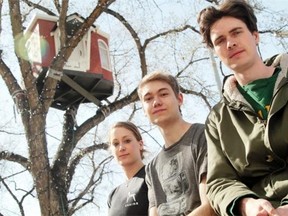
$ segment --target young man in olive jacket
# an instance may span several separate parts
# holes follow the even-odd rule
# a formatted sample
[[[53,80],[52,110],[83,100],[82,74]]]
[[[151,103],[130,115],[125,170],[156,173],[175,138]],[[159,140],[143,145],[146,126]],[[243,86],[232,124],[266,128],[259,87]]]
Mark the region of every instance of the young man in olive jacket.
[[[278,55],[263,63],[257,51],[257,45],[259,41],[259,35],[257,27],[257,21],[252,7],[243,0],[230,0],[225,2],[217,8],[211,7],[202,10],[197,18],[204,41],[216,54],[226,66],[232,70],[233,74],[225,78],[223,88],[223,98],[213,109],[207,119],[205,132],[207,140],[208,150],[207,195],[213,207],[219,215],[276,216],[288,215],[288,116],[288,61],[287,54]]]

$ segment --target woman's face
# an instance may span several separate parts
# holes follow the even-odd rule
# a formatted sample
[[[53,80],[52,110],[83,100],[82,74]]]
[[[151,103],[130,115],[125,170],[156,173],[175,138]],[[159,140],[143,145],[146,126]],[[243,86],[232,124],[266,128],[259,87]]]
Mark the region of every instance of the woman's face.
[[[141,150],[143,150],[143,142],[142,140],[138,141],[132,131],[129,130],[123,127],[114,127],[110,132],[110,148],[114,157],[120,165],[125,166],[131,165],[137,162],[142,161],[141,154]]]

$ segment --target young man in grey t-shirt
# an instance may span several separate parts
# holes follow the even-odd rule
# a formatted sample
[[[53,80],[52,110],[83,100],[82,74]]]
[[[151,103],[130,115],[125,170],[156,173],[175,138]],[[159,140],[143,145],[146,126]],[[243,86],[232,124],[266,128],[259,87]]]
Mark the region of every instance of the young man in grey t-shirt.
[[[149,213],[150,216],[165,215],[187,215],[191,216],[196,215],[215,215],[206,197],[206,181],[207,163],[206,159],[207,149],[204,131],[204,125],[200,124],[192,124],[185,121],[182,117],[180,108],[183,102],[183,96],[179,89],[178,83],[172,75],[161,72],[155,72],[147,75],[143,78],[138,88],[138,94],[142,104],[145,113],[148,117],[151,123],[157,125],[164,139],[165,144],[160,152],[146,167],[146,182],[148,187]]]

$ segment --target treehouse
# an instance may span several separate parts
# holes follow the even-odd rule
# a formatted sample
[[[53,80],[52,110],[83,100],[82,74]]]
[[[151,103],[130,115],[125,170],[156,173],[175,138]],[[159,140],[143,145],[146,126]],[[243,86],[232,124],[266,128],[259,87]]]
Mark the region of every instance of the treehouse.
[[[60,31],[58,27],[58,17],[54,16],[40,14],[36,14],[25,31],[25,36],[27,39],[25,46],[27,50],[29,60],[32,66],[32,72],[36,79],[38,93],[42,91],[44,78],[48,75],[53,77],[59,80],[57,86],[53,102],[52,107],[63,110],[74,105],[78,105],[82,103],[94,103],[100,107],[101,102],[113,94],[113,77],[111,67],[109,51],[109,36],[105,33],[101,31],[95,26],[91,26],[83,38],[75,48],[66,63],[60,76],[54,71],[50,69],[50,64],[60,49]],[[67,37],[71,37],[78,29],[84,21],[84,18],[75,13],[67,17],[66,22],[66,29]]]

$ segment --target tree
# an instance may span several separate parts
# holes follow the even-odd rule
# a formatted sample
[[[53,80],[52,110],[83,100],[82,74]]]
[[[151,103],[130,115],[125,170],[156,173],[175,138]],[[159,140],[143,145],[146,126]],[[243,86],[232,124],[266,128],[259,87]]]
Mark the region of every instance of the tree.
[[[65,29],[67,15],[71,12],[73,1],[55,1],[49,5],[44,1],[37,2],[26,0],[21,1],[13,0],[8,0],[9,12],[6,14],[1,11],[1,19],[9,15],[11,26],[16,69],[9,64],[10,59],[6,57],[10,54],[7,47],[2,47],[0,62],[0,73],[4,82],[21,118],[21,122],[26,139],[24,144],[27,150],[27,154],[16,153],[5,147],[0,149],[0,161],[6,162],[3,166],[11,166],[11,162],[22,168],[30,178],[29,187],[22,187],[19,181],[10,180],[12,176],[20,173],[14,172],[7,176],[0,175],[0,183],[17,204],[21,215],[25,215],[24,200],[31,195],[37,197],[41,211],[41,215],[72,215],[79,210],[98,202],[93,195],[104,178],[110,171],[107,167],[112,158],[107,151],[108,146],[99,128],[108,125],[109,118],[114,115],[122,115],[127,119],[142,122],[142,114],[136,90],[137,84],[141,78],[150,71],[159,68],[172,72],[180,81],[182,91],[189,96],[193,104],[201,104],[201,109],[207,110],[201,115],[206,115],[219,96],[212,80],[201,76],[201,72],[211,70],[208,51],[203,47],[196,25],[195,15],[189,15],[185,17],[167,16],[164,12],[171,1],[159,3],[152,1],[129,1],[124,4],[113,0],[98,0],[96,6],[89,10],[89,6],[96,2],[87,2],[87,6],[81,11],[86,18],[84,24],[69,38]],[[27,56],[25,48],[21,46],[23,39],[23,31],[29,19],[35,11],[58,16],[61,33],[61,48],[50,66],[52,70],[61,71],[72,52],[87,31],[89,27],[95,23],[113,23],[113,32],[119,30],[118,34],[111,35],[111,55],[113,60],[114,70],[115,89],[114,94],[99,107],[92,104],[68,107],[64,112],[52,110],[51,106],[58,81],[48,76],[44,82],[43,91],[38,92],[31,70],[31,64],[22,56]],[[61,136],[56,138],[57,148],[51,151],[49,128],[51,113],[63,116],[63,122],[59,122],[58,127],[62,126]],[[79,191],[73,183],[78,168],[89,162],[89,176]],[[288,28],[283,21],[283,25],[271,28],[263,28],[262,33],[279,33]],[[192,2],[175,3],[179,8],[192,7]],[[149,128],[143,123],[142,127],[144,132],[150,133]],[[187,105],[184,115],[189,115],[191,105]],[[200,9],[200,3],[194,3],[196,8],[194,14]],[[3,129],[5,133],[10,132],[4,125],[0,125]],[[210,3],[217,3],[217,1],[206,1],[206,5]],[[168,21],[157,23],[159,19]],[[22,190],[21,196],[16,192]],[[4,3],[0,1],[1,9]],[[79,119],[83,121],[78,126]],[[20,46],[21,53],[17,52]],[[91,132],[94,127],[96,132]],[[282,43],[286,44],[283,38]]]

